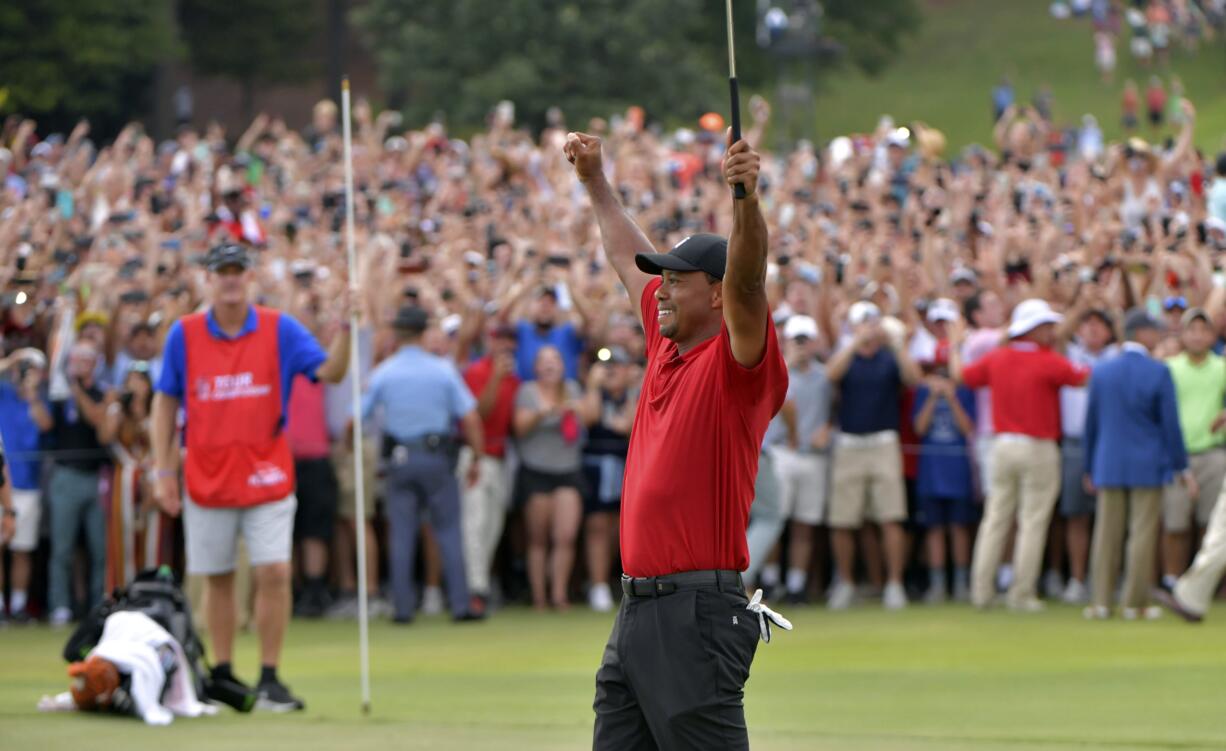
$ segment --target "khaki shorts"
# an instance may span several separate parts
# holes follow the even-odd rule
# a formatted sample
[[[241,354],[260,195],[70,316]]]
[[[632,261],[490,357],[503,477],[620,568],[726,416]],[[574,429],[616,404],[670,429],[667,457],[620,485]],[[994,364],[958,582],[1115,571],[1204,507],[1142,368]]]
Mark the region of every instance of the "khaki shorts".
[[[241,508],[218,508],[201,506],[186,497],[183,509],[187,574],[218,575],[235,571],[238,561],[238,542],[240,537],[244,540],[252,567],[270,564],[290,562],[292,553],[292,534],[297,500],[293,493],[282,500]]]
[[[339,518],[353,520],[356,516],[356,496],[354,484],[354,465],[351,444],[346,442],[334,442],[331,456],[338,481],[340,495],[338,509]],[[378,482],[377,474],[379,449],[377,437],[363,436],[364,500],[364,515],[367,520],[374,519]]]
[[[12,489],[11,493],[13,506],[16,513],[14,537],[9,541],[9,548],[15,552],[32,552],[37,548],[39,540],[39,527],[41,516],[41,493],[37,490],[28,490]]]
[[[1196,479],[1200,492],[1194,504],[1180,480],[1166,486],[1163,493],[1163,524],[1166,532],[1182,533],[1190,530],[1194,513],[1197,526],[1202,529],[1206,527],[1226,477],[1226,448],[1217,448],[1207,451],[1189,455],[1189,467]]]
[[[868,446],[852,446],[836,444],[833,456],[832,492],[828,525],[833,528],[858,528],[867,519],[877,523],[900,522],[906,520],[906,503],[901,454],[897,438],[880,444]]]
[[[827,497],[827,480],[828,456],[810,453],[799,453],[783,445],[770,448],[781,492],[783,517],[808,525],[818,525],[823,521]]]

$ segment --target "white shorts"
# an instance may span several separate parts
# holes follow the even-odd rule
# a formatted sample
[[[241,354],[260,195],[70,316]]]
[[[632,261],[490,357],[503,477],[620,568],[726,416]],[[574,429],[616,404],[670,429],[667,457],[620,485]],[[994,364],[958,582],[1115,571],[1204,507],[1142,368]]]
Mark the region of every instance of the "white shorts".
[[[775,472],[779,482],[781,497],[781,512],[784,517],[804,524],[815,525],[822,523],[826,511],[828,458],[824,455],[800,453],[786,447],[776,446],[770,449],[774,463]]]
[[[233,572],[236,567],[238,537],[240,533],[244,538],[252,567],[291,561],[293,525],[297,503],[295,495],[291,495],[281,500],[243,508],[215,508],[201,506],[185,497],[183,523],[186,540],[186,559],[187,573],[197,575],[215,575]]]
[[[39,490],[21,490],[15,488],[11,490],[13,506],[16,512],[15,534],[9,544],[9,548],[15,552],[32,552],[38,547],[39,528],[41,517],[41,495]]]

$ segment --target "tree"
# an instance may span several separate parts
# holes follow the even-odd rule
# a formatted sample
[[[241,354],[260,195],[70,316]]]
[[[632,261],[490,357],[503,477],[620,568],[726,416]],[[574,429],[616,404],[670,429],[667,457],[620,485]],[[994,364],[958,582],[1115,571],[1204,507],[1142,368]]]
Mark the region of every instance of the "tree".
[[[179,23],[193,69],[202,74],[228,78],[241,84],[241,109],[249,120],[254,113],[254,92],[257,85],[305,80],[319,72],[317,63],[306,54],[316,47],[321,26],[318,3],[294,0],[179,0]]]
[[[39,121],[40,131],[67,130],[81,117],[91,118],[95,133],[114,133],[134,114],[147,111],[150,86],[156,65],[176,52],[173,16],[167,12],[170,0],[109,0],[105,2],[78,2],[74,0],[5,0],[0,5],[0,110],[33,116]]]
[[[562,105],[575,124],[635,103],[657,118],[692,120],[707,110],[727,110],[727,53],[723,4],[709,0],[462,0],[368,0],[354,11],[354,20],[375,56],[382,86],[392,103],[401,103],[411,122],[422,122],[441,109],[457,126],[478,126],[492,106],[501,99],[511,99],[528,123],[540,125],[549,106]],[[915,0],[836,0],[825,3],[828,28],[845,36],[846,59],[869,72],[878,71],[919,16]],[[755,45],[756,3],[742,0],[736,3],[738,77],[747,89],[773,84],[773,61]]]

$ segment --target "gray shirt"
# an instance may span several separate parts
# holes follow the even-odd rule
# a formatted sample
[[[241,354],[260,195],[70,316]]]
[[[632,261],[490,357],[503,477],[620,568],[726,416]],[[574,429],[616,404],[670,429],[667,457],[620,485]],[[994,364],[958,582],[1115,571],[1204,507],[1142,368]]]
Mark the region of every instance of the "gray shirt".
[[[810,439],[821,426],[830,423],[832,400],[832,387],[826,375],[824,364],[815,361],[804,371],[794,368],[789,368],[789,381],[786,400],[795,404],[799,450],[804,453],[811,453]],[[776,415],[771,421],[765,441],[766,445],[787,445],[787,430],[780,415]]]
[[[582,441],[578,439],[567,443],[562,434],[562,416],[551,415],[544,418],[528,433],[517,438],[517,446],[521,462],[528,468],[539,472],[558,473],[574,472],[580,470]],[[524,409],[538,410],[541,406],[540,392],[535,381],[521,383],[516,395],[515,410]],[[564,387],[566,400],[578,400],[582,393],[577,381],[567,380]]]

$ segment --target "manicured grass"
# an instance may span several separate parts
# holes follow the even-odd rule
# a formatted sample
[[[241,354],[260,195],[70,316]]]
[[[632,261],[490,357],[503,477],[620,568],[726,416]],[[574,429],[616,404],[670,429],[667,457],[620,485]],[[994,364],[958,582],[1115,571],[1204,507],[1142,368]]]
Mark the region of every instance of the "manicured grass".
[[[868,606],[836,615],[815,607],[785,609],[797,628],[760,647],[747,690],[747,709],[754,749],[917,751],[989,749],[1226,749],[1221,699],[1226,683],[1226,617],[1192,628],[1169,617],[1153,623],[1087,623],[1070,607],[1028,617],[999,612],[977,613],[963,607],[913,608],[898,614]],[[455,626],[441,619],[422,619],[406,629],[379,622],[372,627],[373,713],[366,719],[359,714],[356,628],[352,623],[293,623],[282,676],[309,703],[307,712],[292,716],[242,716],[226,710],[217,718],[178,722],[166,729],[145,728],[136,721],[76,715],[39,715],[33,708],[40,694],[67,686],[58,652],[66,634],[41,628],[0,631],[0,749],[115,749],[294,749],[576,749],[590,746],[593,677],[612,618],[579,611],[553,617],[512,609],[483,624]],[[256,639],[248,634],[241,639],[237,669],[240,676],[253,677]]]
[[[822,139],[843,133],[872,131],[881,113],[891,113],[899,124],[919,119],[946,133],[952,153],[970,142],[991,145],[991,91],[1005,73],[1011,77],[1019,101],[1028,102],[1040,85],[1049,83],[1055,95],[1057,121],[1076,124],[1084,112],[1094,113],[1110,138],[1120,137],[1120,99],[1124,79],[1131,77],[1143,88],[1152,72],[1135,65],[1123,41],[1117,48],[1118,62],[1114,84],[1103,85],[1095,68],[1089,19],[1058,21],[1048,15],[1049,0],[922,0],[925,13],[922,28],[906,42],[900,57],[875,80],[849,72],[826,77],[817,96],[816,126]],[[1219,39],[1193,56],[1174,51],[1169,71],[1182,77],[1186,93],[1198,105],[1198,145],[1212,153],[1226,146],[1226,43]],[[1153,133],[1144,125],[1137,134],[1151,139]]]

